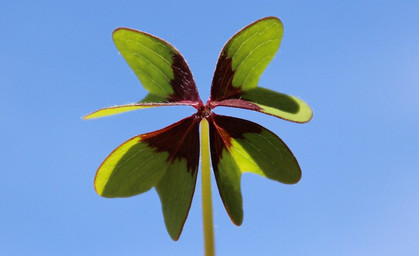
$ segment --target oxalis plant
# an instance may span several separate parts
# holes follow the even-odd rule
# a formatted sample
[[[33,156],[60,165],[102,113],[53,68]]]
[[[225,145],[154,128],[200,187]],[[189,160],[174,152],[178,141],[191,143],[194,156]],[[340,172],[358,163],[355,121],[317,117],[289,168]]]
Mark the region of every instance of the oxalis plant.
[[[283,141],[272,132],[258,124],[247,120],[215,114],[213,110],[219,106],[239,108],[257,111],[290,121],[300,123],[308,122],[312,117],[312,111],[306,103],[295,97],[258,87],[259,78],[279,48],[283,32],[283,25],[277,17],[266,17],[247,26],[234,35],[222,49],[216,67],[211,87],[210,97],[205,104],[200,98],[191,72],[183,57],[173,46],[161,39],[143,32],[127,28],[118,28],[113,33],[113,39],[117,48],[148,92],[144,99],[136,103],[105,108],[86,115],[84,119],[97,118],[139,109],[164,106],[189,105],[196,109],[196,113],[165,128],[133,137],[116,148],[103,162],[98,169],[94,182],[95,190],[99,195],[109,198],[134,196],[145,192],[154,187],[160,197],[165,224],[170,237],[178,241],[189,212],[195,188],[201,151],[202,198],[205,248],[205,255],[214,255],[214,243],[210,173],[210,155],[213,170],[220,195],[226,210],[234,224],[241,225],[243,218],[242,197],[240,183],[242,173],[251,172],[285,184],[295,184],[301,179],[301,171],[299,165],[293,154]]]

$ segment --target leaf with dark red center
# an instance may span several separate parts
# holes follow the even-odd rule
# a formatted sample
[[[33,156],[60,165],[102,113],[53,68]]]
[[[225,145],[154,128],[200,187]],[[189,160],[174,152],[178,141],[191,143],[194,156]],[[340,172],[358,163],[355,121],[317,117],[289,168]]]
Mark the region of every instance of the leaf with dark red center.
[[[278,50],[282,38],[283,30],[283,26],[280,20],[274,17],[268,17],[257,21],[247,26],[234,35],[226,44],[222,50],[216,68],[211,89],[211,101],[221,101],[232,97],[236,98],[242,91],[251,89],[257,87],[258,82],[261,75]]]
[[[200,98],[191,72],[186,62],[178,50],[163,40],[143,32],[126,28],[119,28],[114,31],[113,37],[115,44],[119,51],[141,82],[144,87],[149,93],[143,100],[137,103],[106,108],[94,112],[84,117],[86,119],[94,118],[116,114],[137,109],[160,106],[177,105],[191,105],[196,107],[203,102]]]
[[[147,191],[155,186],[160,197],[164,216],[167,229],[171,237],[176,241],[179,237],[188,213],[194,192],[199,161],[199,123],[201,119],[194,116],[191,116],[163,129],[134,137],[122,144],[111,153],[100,166],[95,177],[95,188],[98,194],[105,197],[127,197],[139,194]]]
[[[213,168],[221,198],[228,213],[233,222],[237,225],[241,224],[243,219],[242,200],[240,185],[241,174],[245,172],[250,172],[287,184],[293,184],[298,182],[301,177],[301,171],[298,163],[292,153],[283,141],[273,133],[265,128],[255,123],[242,119],[225,116],[215,115],[210,119],[210,129],[211,155]]]
[[[283,28],[281,21],[274,17],[268,17],[257,21],[245,27],[231,38],[226,44],[222,50],[219,59],[217,63],[211,88],[211,96],[209,103],[213,108],[217,106],[224,106],[242,108],[257,111],[292,121],[301,123],[308,122],[312,116],[312,112],[306,103],[295,97],[275,92],[270,90],[257,87],[259,79],[261,75],[278,50],[282,38]]]
[[[276,92],[265,88],[258,87],[249,90],[243,91],[239,98],[233,98],[211,103],[212,107],[223,106],[247,109],[260,112],[298,123],[304,123],[310,121],[312,117],[312,111],[306,103],[296,97]]]

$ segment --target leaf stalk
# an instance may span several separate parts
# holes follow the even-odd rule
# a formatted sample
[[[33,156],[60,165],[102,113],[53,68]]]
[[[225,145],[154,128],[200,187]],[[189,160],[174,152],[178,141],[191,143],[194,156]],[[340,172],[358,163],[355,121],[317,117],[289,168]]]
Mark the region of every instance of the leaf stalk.
[[[211,184],[210,164],[209,143],[209,133],[208,122],[204,117],[201,122],[201,166],[202,174],[201,172],[202,195],[203,224],[204,232],[204,236],[205,256],[214,256],[215,254],[214,232],[213,225],[213,216],[212,203]]]

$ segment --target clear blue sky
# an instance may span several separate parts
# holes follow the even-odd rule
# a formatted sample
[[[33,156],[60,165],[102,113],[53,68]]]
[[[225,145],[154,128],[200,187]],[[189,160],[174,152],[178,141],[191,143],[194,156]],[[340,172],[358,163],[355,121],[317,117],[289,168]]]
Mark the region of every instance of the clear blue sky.
[[[242,117],[258,122],[280,136],[294,152],[302,168],[303,178],[297,185],[287,186],[251,174],[243,176],[244,224],[238,228],[231,223],[222,205],[217,190],[213,190],[217,255],[418,255],[419,245],[419,1],[276,1],[210,1],[198,4],[192,1],[32,1],[3,1],[0,10],[0,163],[0,255],[202,255],[201,190],[198,184],[190,213],[180,240],[173,243],[165,229],[159,199],[154,190],[136,197],[125,199],[103,199],[94,192],[93,180],[96,169],[105,157],[118,145],[132,136],[161,128],[193,113],[194,109],[186,107],[149,109],[91,121],[81,121],[82,116],[98,108],[141,100],[146,93],[112,43],[111,34],[116,27],[125,26],[151,33],[170,42],[184,55],[194,75],[202,98],[206,100],[218,55],[225,42],[242,27],[260,18],[271,15],[279,17],[284,23],[285,30],[280,50],[261,78],[261,86],[300,97],[310,104],[314,111],[314,118],[309,124],[300,125],[250,111],[221,108],[215,112]]]

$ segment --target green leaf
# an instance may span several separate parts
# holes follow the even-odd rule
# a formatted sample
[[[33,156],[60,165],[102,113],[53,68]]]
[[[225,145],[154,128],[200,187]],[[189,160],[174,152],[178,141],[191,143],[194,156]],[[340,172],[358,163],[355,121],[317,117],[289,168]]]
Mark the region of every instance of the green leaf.
[[[274,17],[270,17],[258,21],[251,24],[237,34],[229,41],[225,47],[228,57],[232,59],[232,69],[235,73],[232,83],[235,88],[239,86],[244,90],[256,87],[258,83],[259,78],[267,66],[274,56],[278,49],[283,35],[283,26],[280,20]]]
[[[86,119],[91,119],[108,116],[122,113],[139,109],[149,108],[153,107],[166,106],[186,105],[190,105],[191,104],[183,103],[173,103],[147,102],[143,103],[139,102],[141,103],[135,103],[123,105],[114,106],[100,109],[84,116],[83,119],[88,120]]]
[[[196,106],[203,103],[200,98],[191,72],[186,62],[180,53],[172,46],[163,40],[143,32],[126,28],[118,28],[113,33],[113,38],[116,46],[131,68],[149,93],[144,99],[137,103],[109,107],[90,113],[82,118],[89,119],[107,116],[134,110],[160,106],[187,105]]]
[[[283,26],[280,20],[274,17],[267,17],[251,24],[244,28],[232,37],[226,44],[221,52],[216,68],[211,89],[211,100],[215,101],[219,101],[233,97],[245,90],[248,90],[257,87],[260,76],[274,56],[278,49],[282,38],[283,30]]]
[[[91,119],[108,116],[122,113],[134,110],[153,107],[157,106],[155,104],[151,105],[139,104],[128,104],[126,105],[121,105],[104,108],[98,110],[88,114],[83,117],[83,119],[88,120],[86,119]]]
[[[176,160],[166,171],[156,186],[156,189],[160,197],[166,227],[169,234],[173,240],[178,240],[180,236],[190,208],[195,188],[196,182],[197,172],[186,172],[186,161],[180,161]],[[192,155],[195,152],[191,152]]]
[[[298,163],[292,153],[283,141],[273,133],[265,128],[255,123],[246,120],[225,116],[215,115],[210,123],[211,151],[211,155],[214,172],[221,197],[226,209],[235,225],[240,225],[243,219],[242,200],[240,185],[241,174],[245,172],[250,172],[287,184],[293,184],[298,182],[301,177],[301,171]]]
[[[154,186],[160,196],[166,227],[172,239],[177,240],[179,237],[188,214],[194,192],[199,161],[199,119],[191,116],[163,129],[153,132],[140,135],[130,139],[114,150],[104,161],[98,169],[95,179],[95,188],[98,194],[104,197],[127,197],[146,192]]]
[[[113,39],[116,46],[123,57],[142,83],[145,89],[154,95],[160,96],[168,102],[185,101],[195,103],[201,102],[190,70],[181,54],[172,46],[163,40],[143,32],[126,28],[118,28],[113,33]]]
[[[287,120],[300,123],[308,122],[312,117],[312,111],[306,103],[298,98],[266,89],[257,87],[260,76],[274,56],[279,48],[283,33],[283,27],[281,21],[274,17],[268,17],[257,21],[247,26],[232,37],[226,44],[221,52],[215,71],[211,89],[211,96],[210,103],[213,108],[217,106],[224,106],[248,109],[257,111],[278,117]]]
[[[290,121],[300,123],[304,123],[310,121],[312,117],[312,111],[308,105],[303,101],[296,97],[276,92],[265,88],[259,87],[244,91],[239,99],[229,99],[213,103],[213,106],[221,106],[234,107],[248,109],[257,111],[278,117]]]
[[[168,163],[166,160],[168,156],[167,152],[158,153],[146,143],[144,143],[141,135],[130,139],[117,148],[106,158],[97,171],[95,179],[95,188],[98,194],[104,197],[128,197],[142,193],[147,191],[155,185],[166,170]]]

